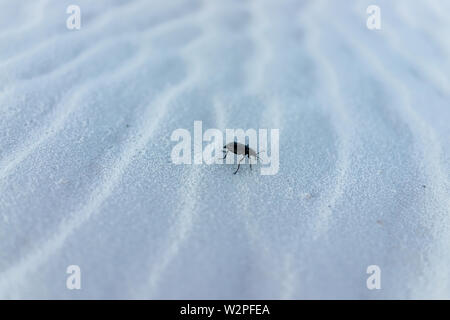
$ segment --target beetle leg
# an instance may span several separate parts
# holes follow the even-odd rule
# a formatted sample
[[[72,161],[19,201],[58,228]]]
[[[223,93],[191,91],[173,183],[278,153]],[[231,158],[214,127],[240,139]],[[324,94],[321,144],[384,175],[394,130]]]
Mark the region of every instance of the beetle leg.
[[[228,153],[229,152],[224,150],[225,154],[225,156],[221,159],[225,159]]]
[[[242,161],[245,157],[244,155],[243,159],[242,157],[238,164],[238,168],[237,169],[234,173],[235,175],[237,173],[240,167],[240,165]]]

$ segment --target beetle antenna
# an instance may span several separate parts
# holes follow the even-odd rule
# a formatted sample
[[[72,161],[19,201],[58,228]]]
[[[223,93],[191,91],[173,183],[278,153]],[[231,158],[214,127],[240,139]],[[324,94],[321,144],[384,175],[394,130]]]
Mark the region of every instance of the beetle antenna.
[[[258,160],[262,160],[261,159],[259,156],[259,155],[261,152],[265,152],[266,151],[262,150],[257,153],[256,152],[256,157]]]

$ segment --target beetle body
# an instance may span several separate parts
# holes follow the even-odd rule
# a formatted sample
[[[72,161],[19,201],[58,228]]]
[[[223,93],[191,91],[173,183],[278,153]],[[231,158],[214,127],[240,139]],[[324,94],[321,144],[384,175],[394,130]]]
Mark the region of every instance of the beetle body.
[[[230,152],[238,155],[242,155],[242,157],[238,163],[238,167],[236,171],[233,173],[235,174],[237,173],[240,167],[241,162],[247,157],[250,159],[250,157],[254,157],[255,159],[259,158],[257,153],[251,148],[250,148],[248,144],[246,145],[239,143],[235,141],[236,142],[231,142],[227,144],[222,148],[224,148],[223,153],[224,151],[225,155],[223,159],[225,159],[229,151]],[[252,167],[251,162],[250,164],[250,170]]]

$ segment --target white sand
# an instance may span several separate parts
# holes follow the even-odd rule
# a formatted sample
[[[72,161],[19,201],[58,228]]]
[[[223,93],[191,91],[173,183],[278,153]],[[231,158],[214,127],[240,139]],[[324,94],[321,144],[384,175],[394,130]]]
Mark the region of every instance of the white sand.
[[[448,1],[376,1],[382,11],[382,30],[372,32],[366,28],[366,8],[372,1],[249,1],[78,0],[82,13],[81,31],[66,30],[66,8],[72,1],[0,0],[0,298],[336,298],[349,299],[410,298],[450,298],[450,25]],[[232,174],[236,166],[174,166],[170,161],[172,131],[178,128],[192,129],[194,120],[202,120],[204,128],[280,128],[280,172],[274,176],[261,176],[244,165],[236,176]],[[382,269],[382,290],[366,289],[366,267],[377,264]],[[66,289],[67,265],[79,265],[82,272],[82,291]]]

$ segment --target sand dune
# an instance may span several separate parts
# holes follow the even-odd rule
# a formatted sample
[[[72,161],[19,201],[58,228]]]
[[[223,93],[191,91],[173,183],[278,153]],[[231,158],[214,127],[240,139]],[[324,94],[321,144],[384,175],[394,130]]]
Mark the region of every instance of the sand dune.
[[[450,298],[450,170],[450,102],[449,21],[443,13],[450,6],[444,1],[378,1],[382,11],[382,29],[374,32],[366,28],[368,0],[343,4],[332,1],[120,1],[78,1],[82,11],[82,30],[72,31],[65,27],[67,1],[22,1],[18,3],[0,0],[0,219],[0,298],[88,298],[271,298],[275,299],[318,298],[364,299],[397,298]],[[192,129],[194,121],[201,120],[204,128],[280,128],[280,169],[277,175],[264,177],[244,164],[237,175],[232,175],[236,165],[172,165],[170,133],[179,128]],[[382,269],[382,290],[366,289],[366,267],[377,264]],[[75,264],[82,269],[82,290],[66,289],[66,267]]]

